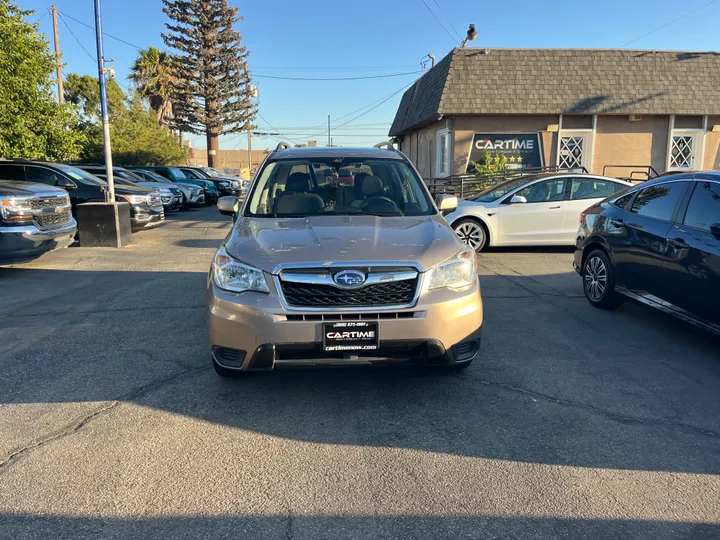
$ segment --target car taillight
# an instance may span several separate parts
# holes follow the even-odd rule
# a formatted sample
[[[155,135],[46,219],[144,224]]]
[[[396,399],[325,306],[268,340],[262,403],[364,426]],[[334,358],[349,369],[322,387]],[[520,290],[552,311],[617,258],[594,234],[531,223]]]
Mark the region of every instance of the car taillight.
[[[579,223],[581,226],[585,226],[586,222],[586,215],[587,211],[585,210],[580,213],[579,219]]]

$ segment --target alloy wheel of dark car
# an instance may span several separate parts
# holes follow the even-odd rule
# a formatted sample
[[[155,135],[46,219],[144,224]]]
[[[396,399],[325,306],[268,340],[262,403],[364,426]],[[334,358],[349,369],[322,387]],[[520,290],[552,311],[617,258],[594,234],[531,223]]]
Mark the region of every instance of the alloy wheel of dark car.
[[[481,224],[474,220],[470,219],[463,219],[453,224],[453,229],[460,240],[477,252],[480,252],[486,246],[487,240],[487,234],[485,229]]]
[[[593,306],[604,309],[611,309],[616,307],[622,303],[622,298],[615,290],[615,285],[614,270],[611,261],[605,252],[601,250],[595,250],[587,256],[583,265],[583,287],[586,297]]]

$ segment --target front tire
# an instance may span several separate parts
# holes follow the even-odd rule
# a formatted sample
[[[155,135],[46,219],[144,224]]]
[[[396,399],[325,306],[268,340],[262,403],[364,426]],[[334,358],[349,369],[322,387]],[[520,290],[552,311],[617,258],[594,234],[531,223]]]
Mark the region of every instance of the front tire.
[[[453,224],[453,229],[460,240],[466,245],[470,246],[474,251],[479,252],[483,250],[487,244],[488,234],[484,225],[473,219],[465,218],[466,219],[461,219]]]
[[[591,252],[586,258],[583,264],[583,270],[582,274],[583,282],[583,289],[586,297],[593,306],[602,309],[614,309],[623,303],[623,298],[615,290],[616,285],[614,272],[614,268],[606,252],[598,249]]]

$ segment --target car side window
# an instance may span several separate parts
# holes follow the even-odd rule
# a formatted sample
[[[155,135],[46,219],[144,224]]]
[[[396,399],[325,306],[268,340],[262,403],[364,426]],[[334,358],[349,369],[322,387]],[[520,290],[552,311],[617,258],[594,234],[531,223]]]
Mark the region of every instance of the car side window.
[[[22,165],[0,164],[0,180],[24,180],[25,177]]]
[[[58,180],[63,177],[51,169],[35,166],[26,166],[26,178],[28,181],[46,184],[48,185],[55,186]]]
[[[710,232],[710,224],[720,221],[720,183],[708,182],[699,181],[696,185],[689,203],[684,220],[685,225]]]
[[[601,198],[605,198],[610,196],[614,193],[625,187],[621,184],[607,180],[592,178],[572,178],[571,199],[575,200]]]
[[[664,221],[671,221],[675,209],[678,203],[683,196],[687,187],[687,182],[674,182],[670,183],[660,184],[647,187],[639,192],[632,205],[630,212],[637,215]]]
[[[618,198],[611,202],[612,204],[621,209],[626,210],[629,202],[632,198],[635,195],[636,191],[632,191]]]
[[[565,179],[555,179],[535,183],[532,185],[522,189],[515,194],[526,198],[528,203],[559,201],[563,200],[564,194]]]

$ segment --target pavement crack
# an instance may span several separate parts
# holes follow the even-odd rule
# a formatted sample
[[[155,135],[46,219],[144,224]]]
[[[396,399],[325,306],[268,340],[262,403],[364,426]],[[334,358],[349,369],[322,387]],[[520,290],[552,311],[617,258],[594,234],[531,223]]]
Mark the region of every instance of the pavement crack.
[[[486,386],[498,387],[513,392],[522,394],[536,400],[542,400],[549,403],[557,404],[586,410],[604,417],[610,420],[627,424],[636,424],[650,426],[654,426],[677,429],[691,432],[716,439],[720,439],[720,433],[714,431],[701,428],[690,424],[649,418],[643,418],[619,414],[584,403],[556,397],[525,388],[510,384],[482,379],[473,379]]]
[[[25,454],[32,450],[45,446],[53,442],[74,434],[78,432],[94,419],[112,410],[125,401],[133,400],[143,396],[188,374],[209,369],[210,368],[204,365],[182,371],[172,376],[150,384],[141,387],[88,413],[78,420],[59,430],[47,435],[9,453],[4,459],[0,460],[0,473]]]

